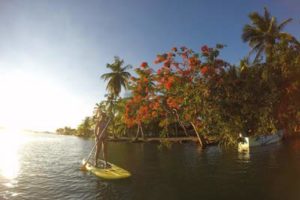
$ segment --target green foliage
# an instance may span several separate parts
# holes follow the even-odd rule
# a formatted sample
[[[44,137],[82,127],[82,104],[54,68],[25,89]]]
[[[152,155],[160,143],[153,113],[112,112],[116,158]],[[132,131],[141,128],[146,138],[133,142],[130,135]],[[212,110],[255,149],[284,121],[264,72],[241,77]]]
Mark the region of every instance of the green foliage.
[[[111,64],[107,64],[107,66],[106,67],[112,71],[108,73],[102,75],[101,78],[108,82],[106,89],[108,90],[109,94],[111,94],[114,98],[114,99],[119,96],[122,87],[124,87],[126,89],[128,85],[128,80],[130,77],[131,76],[129,72],[126,71],[132,67],[129,65],[124,66],[126,67],[122,67],[124,63],[124,60],[122,60],[118,57],[117,56],[114,58],[114,62]]]
[[[273,57],[272,50],[274,45],[276,41],[284,38],[293,40],[294,38],[289,34],[282,32],[283,28],[290,22],[293,20],[290,18],[286,20],[279,24],[278,23],[276,18],[270,15],[269,11],[265,7],[263,16],[256,12],[249,13],[249,17],[252,23],[244,25],[243,31],[242,38],[244,42],[248,42],[252,50],[250,53],[256,52],[256,56],[253,62],[257,61],[265,52],[267,57],[267,61],[271,61]]]
[[[273,90],[278,91],[278,95],[277,100],[274,104],[273,108],[274,112],[277,122],[277,126],[290,132],[295,132],[300,123],[300,116],[299,118],[300,107],[300,46],[298,41],[294,40],[281,40],[281,42],[275,45],[273,50],[274,58],[272,63],[267,63],[265,69],[267,75],[270,82],[272,82]]]
[[[70,127],[67,127],[67,126],[63,128],[58,128],[56,131],[57,134],[64,135],[75,135],[77,134],[77,130]]]
[[[77,134],[75,135],[79,136],[84,137],[89,137],[93,136],[94,133],[93,128],[94,123],[91,117],[86,117],[83,121],[78,127],[77,130]]]

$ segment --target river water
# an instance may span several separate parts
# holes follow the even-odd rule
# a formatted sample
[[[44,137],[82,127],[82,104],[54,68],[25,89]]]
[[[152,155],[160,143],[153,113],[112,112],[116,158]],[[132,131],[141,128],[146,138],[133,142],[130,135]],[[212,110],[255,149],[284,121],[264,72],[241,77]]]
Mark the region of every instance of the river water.
[[[106,200],[113,199],[147,199],[151,200],[160,199],[202,199],[206,200],[215,199],[291,199],[300,200],[300,140],[286,141],[278,144],[255,148],[248,154],[241,154],[232,150],[222,150],[217,147],[210,147],[205,150],[201,150],[195,144],[175,144],[171,149],[159,148],[156,144],[126,143],[109,143],[109,160],[114,163],[132,172],[132,177],[125,180],[111,181],[101,180],[93,175],[79,170],[82,158],[86,157],[94,144],[92,140],[87,140],[71,136],[65,136],[46,134],[18,134],[5,132],[0,134],[0,199],[24,200],[81,199],[102,199]]]

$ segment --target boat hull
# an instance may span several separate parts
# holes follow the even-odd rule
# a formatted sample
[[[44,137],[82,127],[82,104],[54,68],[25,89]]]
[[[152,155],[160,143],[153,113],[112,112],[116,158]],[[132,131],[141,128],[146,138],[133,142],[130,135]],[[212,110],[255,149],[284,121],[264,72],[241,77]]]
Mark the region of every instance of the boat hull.
[[[279,142],[280,141],[283,139],[283,131],[281,130],[271,135],[264,135],[249,137],[244,137],[243,140],[244,138],[243,142],[238,142],[238,151],[240,152],[249,151],[249,148],[252,147],[258,146],[262,146]]]
[[[282,130],[272,135],[264,135],[252,137],[249,137],[249,146],[251,147],[258,146],[262,146],[270,144],[276,143],[282,140],[283,136],[283,132]]]

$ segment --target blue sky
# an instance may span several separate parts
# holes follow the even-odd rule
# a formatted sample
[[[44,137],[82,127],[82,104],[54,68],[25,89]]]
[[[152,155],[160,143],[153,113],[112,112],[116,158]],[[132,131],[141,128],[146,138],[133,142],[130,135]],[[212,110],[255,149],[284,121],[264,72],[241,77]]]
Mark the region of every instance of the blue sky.
[[[0,91],[6,98],[0,100],[0,109],[6,110],[0,114],[0,126],[19,124],[23,128],[46,129],[53,130],[58,127],[66,125],[75,127],[85,116],[91,114],[94,104],[104,98],[105,90],[105,83],[99,79],[100,75],[106,72],[106,63],[112,62],[115,54],[124,59],[127,64],[138,66],[143,60],[152,63],[158,53],[164,52],[175,46],[185,46],[198,50],[203,44],[214,45],[218,43],[227,44],[221,55],[224,59],[234,64],[247,54],[249,47],[241,41],[242,27],[249,22],[248,14],[253,11],[262,12],[265,5],[279,21],[291,17],[295,20],[285,30],[300,38],[300,2],[296,0],[200,0],[196,1],[190,0],[153,0],[149,1],[137,0],[100,0],[96,1],[88,0],[30,0],[8,1],[0,0],[0,80]]]

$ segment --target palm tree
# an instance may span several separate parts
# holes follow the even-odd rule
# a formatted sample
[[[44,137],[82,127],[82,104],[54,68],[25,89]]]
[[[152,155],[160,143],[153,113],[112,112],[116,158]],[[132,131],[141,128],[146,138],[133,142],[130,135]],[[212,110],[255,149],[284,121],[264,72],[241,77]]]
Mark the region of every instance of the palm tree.
[[[111,64],[107,64],[107,68],[109,68],[112,72],[107,73],[102,75],[101,78],[105,80],[106,81],[108,81],[106,89],[108,91],[107,100],[106,104],[107,102],[108,109],[112,116],[112,132],[115,137],[115,130],[114,132],[115,124],[115,120],[113,119],[115,116],[115,109],[116,101],[120,94],[122,87],[126,89],[128,88],[128,81],[131,75],[127,70],[131,68],[131,65],[127,65],[124,67],[121,66],[124,64],[124,60],[121,60],[118,56],[114,57],[114,62]]]
[[[127,65],[124,67],[121,66],[124,64],[124,60],[121,60],[118,56],[114,57],[114,63],[110,64],[107,64],[106,67],[113,71],[102,75],[101,78],[108,82],[106,89],[108,90],[108,91],[114,98],[115,99],[119,96],[122,87],[126,89],[127,89],[128,85],[128,81],[131,75],[130,74],[130,73],[126,71],[131,68],[131,65]]]
[[[248,42],[252,49],[249,54],[249,56],[256,51],[256,55],[254,61],[255,62],[261,57],[262,53],[265,53],[267,62],[272,60],[272,52],[274,44],[279,40],[283,39],[287,39],[292,42],[295,38],[289,34],[281,31],[287,24],[293,20],[290,18],[285,20],[279,24],[278,23],[275,17],[271,16],[267,8],[264,8],[264,16],[261,16],[259,13],[255,12],[249,14],[249,18],[250,18],[253,24],[246,24],[243,29],[242,38],[244,42]]]

